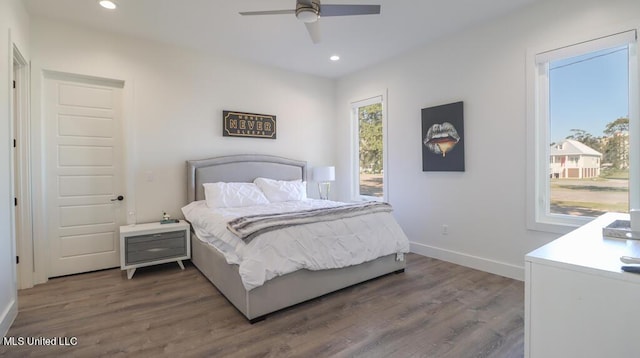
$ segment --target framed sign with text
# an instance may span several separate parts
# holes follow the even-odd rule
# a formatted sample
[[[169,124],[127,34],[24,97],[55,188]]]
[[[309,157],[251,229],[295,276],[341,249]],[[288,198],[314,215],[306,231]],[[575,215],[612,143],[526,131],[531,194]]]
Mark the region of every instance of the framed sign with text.
[[[228,137],[244,137],[261,138],[276,139],[276,115],[270,115],[238,112],[230,111],[223,111],[223,136]]]

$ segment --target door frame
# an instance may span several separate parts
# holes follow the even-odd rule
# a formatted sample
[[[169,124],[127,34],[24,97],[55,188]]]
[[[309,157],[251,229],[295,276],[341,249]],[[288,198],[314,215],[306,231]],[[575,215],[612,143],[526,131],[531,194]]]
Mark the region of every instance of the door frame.
[[[16,82],[16,90],[12,92],[12,101],[11,99],[13,131],[17,145],[14,150],[15,154],[12,158],[13,162],[12,167],[14,171],[13,176],[13,195],[18,201],[18,205],[14,207],[14,233],[16,254],[20,259],[16,272],[17,285],[19,289],[29,288],[33,286],[33,274],[34,270],[33,253],[33,226],[32,203],[31,144],[30,95],[30,77],[30,66],[15,44],[12,44],[12,80]]]
[[[122,122],[121,126],[122,164],[124,191],[127,201],[125,207],[126,212],[135,212],[135,183],[134,179],[135,147],[135,123],[131,120],[134,106],[133,94],[134,94],[133,79],[112,74],[101,75],[79,74],[71,69],[57,70],[45,68],[36,61],[32,61],[31,66],[31,85],[33,89],[31,103],[32,129],[32,141],[33,165],[32,169],[33,181],[32,199],[33,229],[33,261],[34,273],[32,278],[34,285],[47,282],[51,272],[49,255],[50,249],[50,241],[48,237],[47,202],[47,187],[46,148],[49,140],[46,136],[46,125],[42,105],[44,97],[43,87],[45,78],[72,79],[118,84],[122,87]]]

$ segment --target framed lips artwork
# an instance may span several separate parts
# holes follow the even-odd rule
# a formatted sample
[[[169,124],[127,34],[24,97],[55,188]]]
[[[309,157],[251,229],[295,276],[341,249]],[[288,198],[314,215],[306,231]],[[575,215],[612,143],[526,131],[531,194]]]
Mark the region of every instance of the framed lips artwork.
[[[423,171],[465,171],[464,144],[463,101],[448,104],[425,108],[421,109],[422,123],[422,149]]]

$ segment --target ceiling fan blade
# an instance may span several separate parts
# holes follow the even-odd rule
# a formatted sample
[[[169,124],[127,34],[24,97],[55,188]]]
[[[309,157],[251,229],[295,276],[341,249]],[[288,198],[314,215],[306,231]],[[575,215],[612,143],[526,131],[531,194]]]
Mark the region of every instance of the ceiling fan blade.
[[[306,28],[313,43],[316,44],[320,42],[321,38],[319,22],[317,21],[315,22],[309,23],[305,23]]]
[[[239,14],[244,16],[251,15],[270,15],[291,14],[295,14],[295,10],[273,10],[271,11],[257,11],[243,12],[239,12]]]
[[[345,5],[321,4],[320,9],[320,17],[335,16],[365,15],[380,14],[381,6],[379,5]]]

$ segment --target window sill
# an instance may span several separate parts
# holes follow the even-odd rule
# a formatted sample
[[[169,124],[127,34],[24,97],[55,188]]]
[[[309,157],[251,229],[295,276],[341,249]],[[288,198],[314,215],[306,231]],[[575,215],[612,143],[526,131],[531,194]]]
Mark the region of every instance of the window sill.
[[[556,216],[547,216],[546,218],[538,220],[529,220],[527,224],[527,229],[534,231],[547,232],[547,233],[566,234],[590,222],[596,218],[592,217],[580,217],[562,216],[558,215]]]

